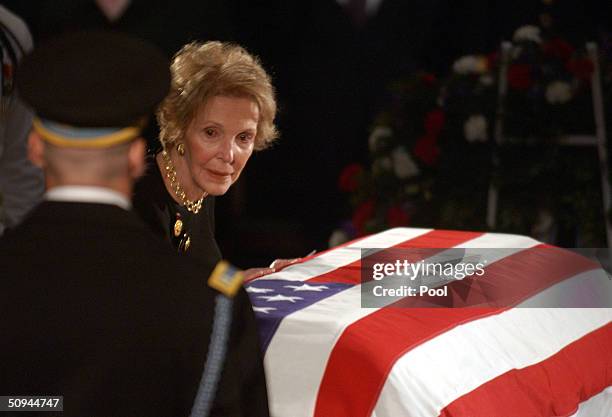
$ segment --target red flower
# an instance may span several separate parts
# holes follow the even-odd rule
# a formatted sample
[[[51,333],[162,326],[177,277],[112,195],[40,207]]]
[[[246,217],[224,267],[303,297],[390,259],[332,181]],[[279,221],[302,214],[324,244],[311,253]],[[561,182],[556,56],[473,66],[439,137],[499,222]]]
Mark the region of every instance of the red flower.
[[[406,212],[397,205],[390,207],[387,211],[386,216],[389,227],[397,227],[408,226],[410,218]]]
[[[367,200],[360,205],[356,208],[352,218],[352,222],[355,228],[361,236],[365,233],[365,225],[373,216],[375,212],[375,204],[374,200]]]
[[[434,136],[438,136],[443,128],[445,121],[445,113],[440,109],[430,111],[425,117],[424,126],[426,134]]]
[[[594,70],[594,66],[591,60],[586,58],[567,61],[566,66],[567,70],[573,74],[578,78],[584,81],[589,81]]]
[[[508,70],[507,77],[509,85],[513,88],[519,90],[525,90],[529,88],[532,84],[531,73],[531,67],[526,64],[512,64]]]
[[[497,65],[499,58],[499,52],[496,51],[486,55],[487,67],[488,70],[492,70]]]
[[[413,154],[426,165],[433,165],[437,162],[440,152],[440,150],[436,142],[436,136],[425,135],[418,140],[415,145],[413,149]]]
[[[546,55],[565,61],[571,57],[574,52],[574,47],[567,42],[559,38],[555,38],[547,42],[542,45],[543,50]]]
[[[359,163],[354,163],[346,166],[341,173],[339,179],[338,186],[340,190],[346,192],[350,192],[354,191],[358,188],[359,184],[359,178],[363,172],[363,168]]]
[[[430,73],[423,73],[421,76],[421,78],[422,82],[429,85],[433,85],[435,83],[436,79],[435,75]]]

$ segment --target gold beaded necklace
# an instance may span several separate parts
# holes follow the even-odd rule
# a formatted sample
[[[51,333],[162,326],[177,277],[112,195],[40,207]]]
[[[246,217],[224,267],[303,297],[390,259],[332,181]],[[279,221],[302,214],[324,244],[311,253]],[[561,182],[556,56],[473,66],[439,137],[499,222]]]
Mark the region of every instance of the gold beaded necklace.
[[[166,172],[166,176],[170,182],[170,185],[176,195],[181,201],[183,206],[189,211],[196,214],[201,210],[203,200],[207,197],[208,193],[205,191],[201,198],[195,201],[187,200],[186,194],[177,179],[177,175],[176,170],[168,152],[164,149],[162,152],[162,157],[165,163],[164,167]]]

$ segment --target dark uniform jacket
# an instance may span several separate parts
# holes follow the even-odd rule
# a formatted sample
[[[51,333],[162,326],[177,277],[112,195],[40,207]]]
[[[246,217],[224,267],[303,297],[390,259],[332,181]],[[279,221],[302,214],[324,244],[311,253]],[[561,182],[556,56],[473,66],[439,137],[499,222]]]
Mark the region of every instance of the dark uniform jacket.
[[[44,202],[19,226],[0,240],[0,332],[3,340],[0,349],[0,395],[64,395],[64,411],[57,416],[188,416],[203,372],[212,326],[215,292],[205,284],[211,268],[193,268],[184,259],[179,262],[164,242],[157,239],[135,215],[112,205],[62,202]],[[261,363],[252,310],[244,290],[235,297],[228,351],[211,416],[268,416],[267,401],[262,376],[253,372],[252,363]]]

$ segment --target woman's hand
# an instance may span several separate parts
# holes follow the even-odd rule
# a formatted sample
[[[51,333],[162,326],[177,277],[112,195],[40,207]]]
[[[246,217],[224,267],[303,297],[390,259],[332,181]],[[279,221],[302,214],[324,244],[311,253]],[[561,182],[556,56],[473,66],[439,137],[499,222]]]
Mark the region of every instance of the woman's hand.
[[[302,261],[303,259],[313,255],[315,251],[309,252],[309,254],[302,258],[284,259],[277,259],[272,262],[269,267],[257,268],[251,268],[244,271],[244,280],[247,281],[264,276],[268,274],[280,271],[286,267]]]
[[[253,279],[258,278],[271,273],[275,272],[274,268],[269,268],[262,267],[264,268],[252,268],[248,269],[243,272],[244,276],[244,281],[249,281]]]
[[[272,262],[269,267],[251,268],[244,271],[244,280],[247,281],[257,278],[279,271],[284,268],[295,263],[299,262],[302,258],[296,258],[292,259],[278,259]]]
[[[302,258],[294,258],[292,259],[277,259],[271,263],[269,267],[275,270],[276,271],[278,271],[288,266],[296,263],[302,260]]]

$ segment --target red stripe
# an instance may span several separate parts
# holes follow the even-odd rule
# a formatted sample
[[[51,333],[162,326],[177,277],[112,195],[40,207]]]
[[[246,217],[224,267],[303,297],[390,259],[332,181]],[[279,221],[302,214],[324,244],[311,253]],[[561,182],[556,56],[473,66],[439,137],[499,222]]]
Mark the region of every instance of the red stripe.
[[[372,235],[365,235],[334,247],[320,252],[317,252],[309,256],[302,257],[293,265],[297,264],[301,264],[308,261],[316,258],[324,254],[356,243],[367,238]],[[264,278],[265,280],[266,275],[259,277],[260,276],[250,278],[248,279],[244,279],[243,284],[249,283],[257,279]],[[286,267],[278,269],[274,272],[278,272],[284,269]]]
[[[315,408],[315,417],[365,417],[371,415],[380,392],[394,363],[409,350],[430,339],[463,323],[501,312],[504,308],[430,309],[400,308],[383,308],[349,325],[337,342],[333,349],[321,382]],[[560,268],[553,264],[562,263],[565,258],[556,260],[552,265],[550,260],[533,265],[523,262],[539,249],[529,249],[514,254],[494,263],[485,269],[490,276],[506,276],[510,271],[518,277],[525,277],[535,266],[540,278],[554,283],[579,273],[575,268]]]
[[[596,262],[568,250],[543,244],[541,244],[495,262],[494,267],[485,268],[485,273],[481,276],[471,276],[448,284],[448,297],[427,296],[419,297],[408,297],[398,303],[402,307],[422,307],[441,306],[458,308],[465,307],[511,307],[569,277],[601,267]],[[553,305],[549,307],[563,307]]]
[[[463,417],[484,416],[507,417],[538,417],[569,416],[576,412],[579,404],[596,395],[612,384],[612,322],[565,346],[557,353],[543,361],[525,368],[512,370],[501,375],[454,401],[442,410],[440,417]]]
[[[370,416],[392,365],[406,352],[422,343],[463,323],[501,312],[501,309],[445,309],[441,308],[425,309],[406,309],[391,308],[380,310],[347,328],[332,351],[319,390],[315,407],[314,417],[362,417]]]
[[[441,251],[458,245],[481,236],[483,233],[459,231],[437,230],[433,230],[422,235],[408,240],[387,248],[384,250],[395,248],[399,249],[420,248],[431,249],[422,253],[414,254],[420,258],[413,260],[413,262],[432,256]],[[361,283],[361,259],[321,275],[309,279],[305,282],[327,283],[329,282],[340,283],[357,284]],[[376,256],[376,262],[394,262],[396,254],[385,252],[379,252],[370,256]]]

